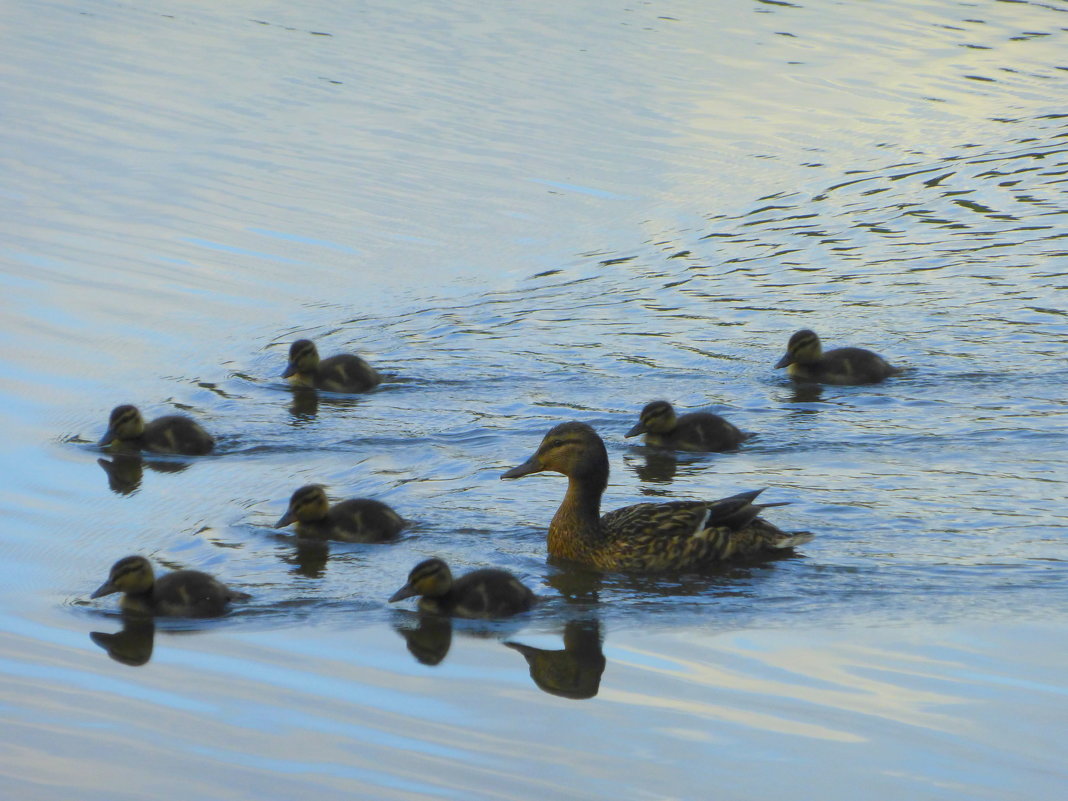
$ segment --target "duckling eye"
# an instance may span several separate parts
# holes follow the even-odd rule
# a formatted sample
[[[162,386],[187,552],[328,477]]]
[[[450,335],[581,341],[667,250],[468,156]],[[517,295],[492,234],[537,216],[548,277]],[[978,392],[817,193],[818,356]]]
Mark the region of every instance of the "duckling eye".
[[[554,448],[561,447],[564,443],[564,441],[559,439],[555,439],[551,441],[550,446]]]

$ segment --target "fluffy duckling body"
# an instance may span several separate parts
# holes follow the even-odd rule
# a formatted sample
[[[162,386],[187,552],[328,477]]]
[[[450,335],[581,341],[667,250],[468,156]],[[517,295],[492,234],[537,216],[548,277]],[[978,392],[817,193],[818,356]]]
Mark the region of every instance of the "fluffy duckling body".
[[[124,613],[143,616],[213,617],[225,613],[231,601],[247,599],[248,595],[229,588],[208,574],[194,570],[178,570],[156,578],[150,562],[142,556],[130,556],[117,561],[112,567],[107,581],[94,591],[90,597],[94,599],[118,592],[124,593],[120,606]]]
[[[609,464],[603,440],[589,425],[571,421],[557,426],[547,433],[537,451],[527,461],[504,474],[501,478],[517,478],[540,471],[557,471],[569,477],[568,490],[548,529],[548,549],[551,556],[581,563],[603,571],[662,572],[702,568],[730,560],[766,557],[809,541],[811,533],[787,534],[758,516],[762,509],[776,504],[759,505],[753,502],[762,489],[714,501],[685,501],[635,504],[600,515],[600,501],[608,482]]]
[[[322,485],[307,485],[294,492],[286,512],[275,524],[275,528],[281,528],[295,522],[298,536],[304,539],[368,543],[379,542],[394,538],[403,528],[405,521],[387,504],[372,499],[360,498],[343,501],[331,506]]]
[[[811,330],[803,329],[793,334],[789,340],[786,353],[775,365],[776,369],[786,367],[788,373],[794,380],[844,385],[858,385],[878,382],[901,372],[875,353],[864,348],[846,347],[823,351],[819,336]]]
[[[534,593],[508,571],[489,568],[479,569],[454,579],[447,564],[442,559],[432,558],[419,563],[410,572],[407,583],[389,598],[391,603],[416,595],[420,595],[419,608],[425,612],[469,618],[495,618],[511,616],[529,610],[535,603]]]
[[[138,409],[131,405],[121,405],[114,408],[110,415],[107,431],[97,444],[102,447],[113,447],[120,450],[140,450],[162,453],[189,455],[200,455],[209,453],[214,449],[215,441],[196,421],[182,415],[167,415],[146,423]]]
[[[687,451],[702,452],[722,451],[735,449],[750,436],[720,416],[707,412],[694,412],[677,416],[673,406],[667,401],[660,400],[649,403],[641,410],[639,422],[624,435],[628,438],[644,433],[646,445]]]
[[[314,342],[302,338],[290,346],[288,366],[281,376],[295,386],[311,387],[335,392],[350,393],[366,392],[381,383],[381,378],[377,371],[361,358],[353,354],[343,354],[321,359]]]

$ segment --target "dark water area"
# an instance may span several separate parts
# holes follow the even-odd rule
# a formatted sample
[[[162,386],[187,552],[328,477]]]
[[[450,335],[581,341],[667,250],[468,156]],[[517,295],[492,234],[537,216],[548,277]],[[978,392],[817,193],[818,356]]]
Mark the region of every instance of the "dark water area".
[[[1067,7],[1062,3],[786,3],[460,5],[14,3],[8,10],[0,88],[2,350],[4,579],[0,586],[0,799],[289,798],[310,793],[370,798],[707,798],[730,798],[1012,799],[1059,797],[1068,780],[1058,746],[1066,712],[1068,406]],[[553,473],[500,482],[558,421],[589,422],[605,437],[611,468],[605,510],[644,500],[720,497],[765,486],[769,521],[816,537],[788,558],[677,576],[598,575],[546,560],[545,531],[567,482]],[[253,597],[223,619],[125,623],[112,599],[88,600],[115,560],[136,552],[165,569],[204,569]],[[506,622],[448,622],[385,603],[417,561],[439,555],[460,572],[491,565],[515,571],[541,598],[536,610]],[[333,498],[378,497],[412,522],[396,543],[307,548],[273,526],[295,488],[321,482]],[[211,456],[122,458],[94,446],[118,403],[136,403],[147,416],[189,412],[220,439]],[[774,368],[792,332],[808,326],[833,345],[872,347],[904,371],[877,386],[798,386]],[[757,435],[733,453],[672,454],[623,438],[646,403],[663,397],[682,410],[710,409]],[[290,389],[280,378],[291,341],[308,336],[327,354],[356,351],[385,375],[382,386],[359,397]]]

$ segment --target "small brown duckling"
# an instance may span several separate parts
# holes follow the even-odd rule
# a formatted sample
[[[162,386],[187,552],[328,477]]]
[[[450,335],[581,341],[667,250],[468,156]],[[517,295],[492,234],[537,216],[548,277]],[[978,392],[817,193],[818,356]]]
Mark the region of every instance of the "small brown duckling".
[[[372,499],[360,498],[343,501],[331,506],[324,488],[319,485],[307,485],[294,492],[286,512],[275,524],[275,528],[281,528],[295,522],[298,537],[308,539],[366,543],[379,542],[393,538],[403,529],[405,522],[394,510],[384,503]]]
[[[510,616],[529,610],[535,603],[534,593],[508,571],[489,568],[476,570],[454,580],[448,565],[440,558],[431,558],[416,565],[409,574],[407,583],[389,598],[391,603],[416,595],[422,596],[419,602],[419,609],[425,612],[469,618],[493,618]]]
[[[377,371],[361,358],[353,354],[340,354],[321,360],[315,344],[306,338],[294,342],[290,347],[288,364],[282,376],[295,386],[311,387],[335,392],[348,393],[365,392],[381,384],[381,378]]]
[[[750,436],[718,415],[707,412],[694,412],[677,416],[671,402],[660,400],[648,404],[641,410],[639,422],[624,435],[628,438],[645,433],[645,443],[650,446],[697,452],[711,452],[735,449]]]
[[[157,418],[146,424],[140,412],[135,406],[126,404],[115,407],[110,414],[107,431],[97,444],[102,447],[112,447],[122,450],[143,450],[152,452],[188,455],[203,455],[211,452],[215,444],[215,439],[193,420],[182,415],[169,415]]]
[[[550,556],[581,563],[602,571],[660,572],[699,569],[731,560],[767,558],[813,539],[810,532],[787,534],[759,516],[762,509],[780,504],[754,504],[762,489],[716,500],[644,503],[628,506],[600,515],[601,498],[607,486],[610,465],[602,438],[587,424],[569,421],[552,428],[544,437],[537,451],[525,462],[500,476],[507,480],[542,471],[560,472],[569,478],[567,492],[549,526],[547,541]]]
[[[121,603],[123,613],[146,616],[212,617],[224,614],[232,601],[248,599],[248,595],[229,588],[208,574],[194,570],[178,570],[156,578],[150,562],[144,557],[135,555],[121,559],[112,566],[107,580],[89,596],[93,599],[118,592],[124,593]]]
[[[811,330],[803,329],[793,334],[789,340],[786,353],[775,365],[776,369],[786,367],[788,373],[794,380],[842,385],[855,385],[876,383],[901,372],[899,368],[895,368],[874,352],[862,348],[846,347],[823,351],[818,335]]]

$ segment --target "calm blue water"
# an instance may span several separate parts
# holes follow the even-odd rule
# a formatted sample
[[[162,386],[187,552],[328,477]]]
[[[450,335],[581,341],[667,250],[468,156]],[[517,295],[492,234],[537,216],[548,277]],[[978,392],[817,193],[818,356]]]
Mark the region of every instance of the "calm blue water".
[[[1068,434],[1065,15],[1063,5],[1019,2],[540,4],[537,8],[459,4],[74,4],[63,1],[9,6],[0,75],[2,343],[0,374],[6,455],[0,468],[5,580],[0,583],[0,798],[289,798],[314,792],[372,798],[707,798],[710,782],[725,799],[833,798],[994,799],[1056,797],[1067,780],[1057,748],[1065,700]],[[606,509],[646,498],[714,497],[765,486],[775,524],[817,534],[796,558],[702,575],[598,578],[546,564],[544,531],[565,489],[560,475],[497,480],[532,452],[547,428],[567,418],[590,422],[605,436],[612,466]],[[87,601],[113,561],[129,553],[212,572],[254,597],[226,619],[125,628],[112,600]],[[384,603],[416,562],[432,554],[463,570],[494,564],[514,570],[544,598],[536,612],[508,623],[443,625]],[[398,543],[307,552],[272,526],[299,485],[322,482],[334,498],[377,496],[415,523]],[[153,416],[184,409],[221,438],[213,456],[102,469],[94,445],[113,406],[127,401]],[[870,346],[907,370],[879,387],[797,388],[771,368],[799,327],[815,328],[828,344]],[[622,438],[648,400],[716,411],[757,436],[737,453],[669,457]],[[290,341],[307,335],[326,353],[356,350],[388,376],[366,397],[294,395],[278,380]]]

